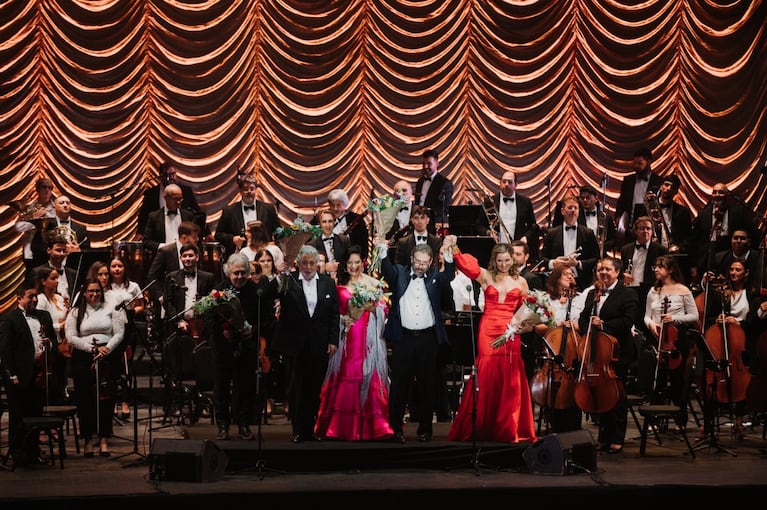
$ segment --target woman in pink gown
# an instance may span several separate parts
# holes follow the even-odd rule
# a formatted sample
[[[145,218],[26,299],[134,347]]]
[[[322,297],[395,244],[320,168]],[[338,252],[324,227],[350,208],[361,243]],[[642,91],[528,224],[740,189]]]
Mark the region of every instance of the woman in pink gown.
[[[386,346],[383,334],[386,313],[385,300],[379,299],[357,309],[351,302],[355,286],[363,285],[369,289],[377,288],[381,282],[364,273],[360,250],[354,245],[349,251],[346,266],[346,274],[339,274],[339,281],[347,279],[346,283],[337,286],[342,324],[342,335],[337,352],[330,358],[326,377],[321,392],[321,401],[314,433],[319,437],[346,440],[385,440],[393,436],[388,417],[389,384]]]
[[[457,267],[471,278],[479,282],[485,294],[485,310],[480,320],[477,338],[476,383],[473,377],[465,385],[458,411],[448,434],[448,440],[463,441],[479,440],[512,443],[536,440],[531,396],[521,352],[520,338],[518,334],[498,349],[491,348],[491,342],[506,331],[508,324],[528,291],[526,280],[518,274],[511,258],[511,247],[506,244],[497,244],[491,252],[489,267],[485,269],[480,267],[475,257],[458,252],[454,255]],[[472,413],[476,399],[476,436],[473,436]]]

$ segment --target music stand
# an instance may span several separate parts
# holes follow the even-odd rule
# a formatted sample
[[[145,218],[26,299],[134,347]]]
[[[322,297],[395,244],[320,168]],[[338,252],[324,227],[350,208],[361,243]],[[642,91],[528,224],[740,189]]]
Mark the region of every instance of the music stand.
[[[476,258],[480,267],[487,267],[489,263],[490,254],[495,244],[496,244],[493,238],[484,236],[468,236],[460,237],[457,238],[457,244],[462,252],[470,254]]]
[[[482,207],[478,205],[453,205],[449,207],[450,229],[450,233],[457,236],[477,236],[483,234],[490,228],[489,223]],[[484,226],[484,229],[479,228]]]
[[[720,445],[717,436],[714,425],[714,421],[716,417],[719,403],[716,398],[718,381],[716,376],[712,378],[711,387],[703,392],[703,413],[704,431],[705,437],[697,441],[691,448],[694,451],[710,448],[714,448],[716,453],[724,452],[733,456],[737,456],[735,452]],[[689,334],[694,337],[698,352],[702,353],[705,370],[709,370],[716,371],[720,364],[708,346],[702,333],[696,330],[690,330]]]

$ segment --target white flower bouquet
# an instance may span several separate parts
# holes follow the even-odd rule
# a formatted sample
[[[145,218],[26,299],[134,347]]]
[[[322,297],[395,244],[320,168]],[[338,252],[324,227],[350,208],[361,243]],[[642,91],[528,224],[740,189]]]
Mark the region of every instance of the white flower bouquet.
[[[381,236],[385,235],[392,227],[400,210],[406,205],[406,202],[399,194],[395,193],[392,195],[387,194],[373,198],[367,202],[367,210],[372,211],[374,231]],[[372,273],[380,271],[380,254],[376,248],[373,252],[369,270]]]
[[[513,341],[515,335],[519,333],[525,333],[531,331],[534,326],[538,324],[545,324],[552,326],[555,322],[553,309],[551,307],[549,296],[547,293],[539,290],[533,290],[524,298],[522,304],[517,310],[509,323],[505,332],[492,341],[491,347],[496,350],[509,341]]]
[[[356,321],[362,314],[367,306],[376,303],[384,297],[384,284],[379,280],[375,280],[374,282],[353,284],[353,289],[352,296],[349,302],[349,315]]]

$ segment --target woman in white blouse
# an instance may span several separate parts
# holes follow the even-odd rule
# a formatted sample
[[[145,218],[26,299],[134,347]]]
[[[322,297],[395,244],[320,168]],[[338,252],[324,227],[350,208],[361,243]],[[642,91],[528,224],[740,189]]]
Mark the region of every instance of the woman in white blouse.
[[[81,290],[80,296],[66,319],[65,334],[73,348],[71,368],[81,433],[84,440],[84,456],[93,457],[93,434],[99,437],[99,454],[104,457],[110,456],[108,441],[113,431],[114,406],[120,362],[119,348],[124,336],[126,318],[124,312],[115,310],[112,304],[105,302],[103,288],[98,279],[86,278]]]

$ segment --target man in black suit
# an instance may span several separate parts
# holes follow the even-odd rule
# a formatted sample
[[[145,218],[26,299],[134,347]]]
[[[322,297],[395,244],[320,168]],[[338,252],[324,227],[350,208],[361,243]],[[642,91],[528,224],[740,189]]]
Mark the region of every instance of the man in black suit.
[[[623,268],[618,258],[606,257],[599,260],[596,270],[596,285],[586,296],[584,308],[579,317],[578,325],[581,332],[589,331],[590,325],[594,327],[592,333],[601,342],[610,340],[599,336],[600,331],[613,336],[620,345],[618,360],[613,366],[617,379],[626,378],[629,365],[636,361],[633,338],[632,327],[642,317],[638,298],[634,290],[625,286],[618,280]],[[599,426],[598,441],[601,448],[609,453],[621,453],[624,444],[628,418],[628,407],[624,391],[617,391],[618,396],[616,405],[609,412],[598,414]],[[616,390],[621,382],[616,381]]]
[[[586,185],[579,188],[579,196],[580,212],[578,218],[578,223],[586,226],[594,231],[601,249],[600,257],[605,256],[616,248],[616,232],[615,221],[613,215],[605,210],[604,204],[600,204],[596,190],[592,186]]]
[[[422,174],[415,184],[415,205],[425,206],[430,212],[430,219],[429,232],[434,233],[448,222],[448,216],[449,208],[452,204],[452,200],[454,188],[452,181],[439,172],[439,162],[437,150],[429,149],[422,154]]]
[[[55,215],[53,200],[54,196],[53,192],[54,186],[50,178],[42,177],[36,181],[35,188],[37,198],[30,203],[25,204],[19,209],[20,216],[14,227],[15,231],[23,234],[23,242],[22,255],[27,273],[33,268],[44,263],[46,258],[44,251],[35,253],[32,248],[32,242],[35,236]]]
[[[13,459],[15,467],[45,462],[41,460],[37,438],[30,437],[25,440],[22,419],[26,417],[41,416],[45,400],[45,386],[36,383],[37,372],[44,369],[41,358],[46,350],[51,355],[58,355],[57,346],[57,338],[50,314],[46,311],[36,309],[37,303],[36,280],[27,277],[17,289],[17,307],[0,317],[0,365],[9,411],[9,452]]]
[[[653,159],[652,152],[647,148],[641,148],[634,153],[632,164],[635,173],[624,178],[622,182],[618,199],[616,203],[615,217],[618,233],[618,246],[634,240],[631,228],[637,218],[648,214],[644,202],[644,198],[647,192],[657,192],[662,182],[662,177],[651,170],[651,164]]]
[[[728,188],[722,183],[717,183],[712,187],[711,200],[698,214],[693,221],[693,242],[691,246],[693,259],[691,270],[691,278],[694,282],[706,271],[716,269],[713,265],[713,259],[716,253],[730,248],[730,242],[731,234],[736,230],[744,230],[748,232],[752,243],[751,248],[758,248],[758,243],[754,242],[761,237],[755,221],[755,213],[742,201],[730,196]]]
[[[639,300],[641,310],[644,311],[648,292],[656,283],[654,268],[657,257],[667,254],[667,249],[657,242],[652,240],[654,227],[652,219],[648,216],[641,216],[636,219],[632,231],[635,240],[621,247],[621,262],[625,270],[622,281],[627,286],[634,289]],[[635,328],[649,335],[643,320],[638,322]]]
[[[409,265],[414,247],[421,244],[428,244],[431,248],[433,253],[438,253],[442,243],[441,239],[435,234],[429,233],[428,228],[430,217],[428,209],[423,206],[414,206],[411,218],[412,233],[403,237],[397,242],[394,252],[394,259],[395,263],[405,266]],[[439,264],[438,257],[434,257],[433,264]]]
[[[148,218],[150,213],[159,209],[166,207],[165,195],[165,187],[171,184],[177,185],[181,190],[182,196],[181,207],[192,212],[194,221],[200,226],[201,231],[208,235],[206,224],[206,216],[201,210],[192,188],[178,181],[177,176],[177,169],[174,163],[169,161],[165,161],[159,167],[159,175],[160,183],[148,189],[144,192],[141,206],[138,217],[136,234],[134,240],[139,241],[143,240]]]
[[[164,188],[165,206],[149,213],[146,223],[143,238],[144,247],[152,253],[156,254],[161,247],[167,244],[173,244],[177,238],[179,226],[183,222],[194,222],[194,213],[190,210],[181,207],[183,196],[181,188],[176,184],[169,184]]]
[[[517,181],[516,176],[513,172],[509,171],[503,174],[500,180],[500,191],[492,196],[492,200],[498,219],[494,229],[481,225],[477,226],[478,235],[490,235],[497,242],[508,243],[513,240],[519,240],[526,243],[533,259],[538,259],[538,242],[540,230],[535,218],[532,202],[528,197],[517,193]]]
[[[330,275],[335,277],[338,271],[345,271],[344,263],[351,243],[349,237],[343,234],[337,234],[333,232],[334,224],[334,215],[330,209],[321,209],[317,215],[322,232],[321,236],[309,240],[306,244],[314,247],[321,254],[325,257],[324,271]]]
[[[545,285],[542,279],[539,275],[532,271],[528,263],[529,257],[529,249],[525,242],[519,240],[515,240],[510,243],[513,263],[517,268],[520,275],[524,277],[528,284],[529,290],[544,290]],[[538,366],[538,357],[542,351],[540,337],[533,331],[521,334],[521,339],[523,346],[522,351],[522,355],[528,380],[533,376]]]
[[[552,269],[558,265],[564,265],[574,270],[579,290],[583,290],[591,284],[593,279],[593,270],[599,257],[599,246],[594,232],[588,227],[577,223],[579,212],[579,199],[573,195],[563,197],[561,210],[563,217],[563,224],[549,229],[544,242],[542,256],[542,264],[548,269]]]
[[[328,195],[328,207],[334,217],[333,233],[343,235],[349,237],[349,244],[359,246],[361,250],[361,256],[364,261],[368,257],[368,228],[365,217],[367,213],[361,214],[348,210],[350,201],[346,192],[342,189],[332,189]],[[311,221],[312,224],[319,224],[319,217],[316,215]]]
[[[287,355],[288,385],[288,397],[294,444],[313,437],[313,431],[319,408],[321,387],[326,374],[329,357],[338,349],[340,313],[335,281],[328,275],[317,273],[319,252],[312,246],[304,245],[299,251],[296,259],[298,270],[285,275],[279,292],[280,306],[280,316],[272,348]]]
[[[382,273],[391,293],[391,305],[384,332],[385,337],[391,346],[392,352],[390,364],[391,380],[389,406],[389,420],[397,440],[404,444],[403,419],[413,380],[417,380],[417,416],[411,416],[411,420],[419,423],[417,433],[420,442],[429,442],[432,437],[432,423],[435,406],[438,345],[449,344],[442,313],[441,296],[455,277],[455,264],[450,250],[452,243],[449,236],[444,239],[444,266],[441,271],[433,262],[436,257],[428,244],[415,245],[408,266],[393,263],[387,255],[386,245],[382,236],[376,236],[375,244],[382,257],[381,265]],[[424,300],[428,300],[428,306],[424,306]]]
[[[390,248],[401,238],[408,234],[412,230],[410,220],[415,205],[412,188],[411,184],[403,179],[394,184],[394,195],[398,197],[406,203],[399,211],[390,229],[385,235],[386,240],[389,241]]]
[[[690,283],[690,270],[691,260],[690,255],[692,232],[692,212],[688,207],[675,201],[676,196],[680,188],[680,179],[675,173],[662,178],[657,201],[665,226],[659,223],[655,227],[655,238],[667,249],[669,254],[675,257],[684,276],[686,283]]]
[[[67,256],[68,242],[64,237],[53,235],[48,236],[47,248],[46,252],[48,257],[45,263],[35,267],[27,274],[28,278],[36,279],[41,268],[48,268],[55,269],[60,275],[57,291],[63,298],[72,299],[76,296],[75,288],[76,289],[77,270],[64,266],[64,262]]]
[[[47,223],[47,229],[43,232],[38,230],[32,240],[32,248],[36,258],[46,254],[48,239],[51,235],[65,239],[67,244],[67,255],[74,253],[79,253],[85,250],[89,250],[91,245],[86,226],[71,219],[71,200],[65,194],[54,198],[54,218]],[[76,268],[80,255],[71,257],[67,256],[64,260],[64,266]]]
[[[177,334],[172,346],[167,344],[164,355],[167,359],[168,374],[172,380],[180,382],[185,371],[192,368],[191,360],[192,352],[198,341],[205,339],[194,339],[195,334],[201,333],[200,318],[196,317],[191,307],[198,299],[207,295],[213,288],[216,283],[214,275],[210,272],[198,269],[200,255],[199,248],[194,244],[188,243],[181,246],[180,255],[181,268],[167,273],[164,281],[163,304],[167,320],[171,321]],[[183,364],[186,359],[188,364]]]
[[[755,290],[759,290],[761,282],[759,282],[760,268],[760,263],[762,263],[762,255],[759,250],[751,248],[751,240],[747,231],[741,229],[737,229],[733,231],[731,238],[731,249],[716,253],[714,257],[714,267],[716,268],[714,272],[709,273],[709,279],[717,275],[728,275],[730,265],[734,260],[738,259],[743,261],[747,270],[749,271],[749,278],[750,286]]]
[[[274,231],[280,226],[275,206],[271,203],[256,200],[256,195],[258,184],[255,176],[248,174],[242,177],[239,182],[239,189],[241,200],[224,208],[216,228],[215,239],[224,246],[226,254],[233,254],[247,244],[247,240],[245,232],[246,226],[249,222],[258,220],[262,222],[263,228],[267,233],[269,241],[273,239]]]

